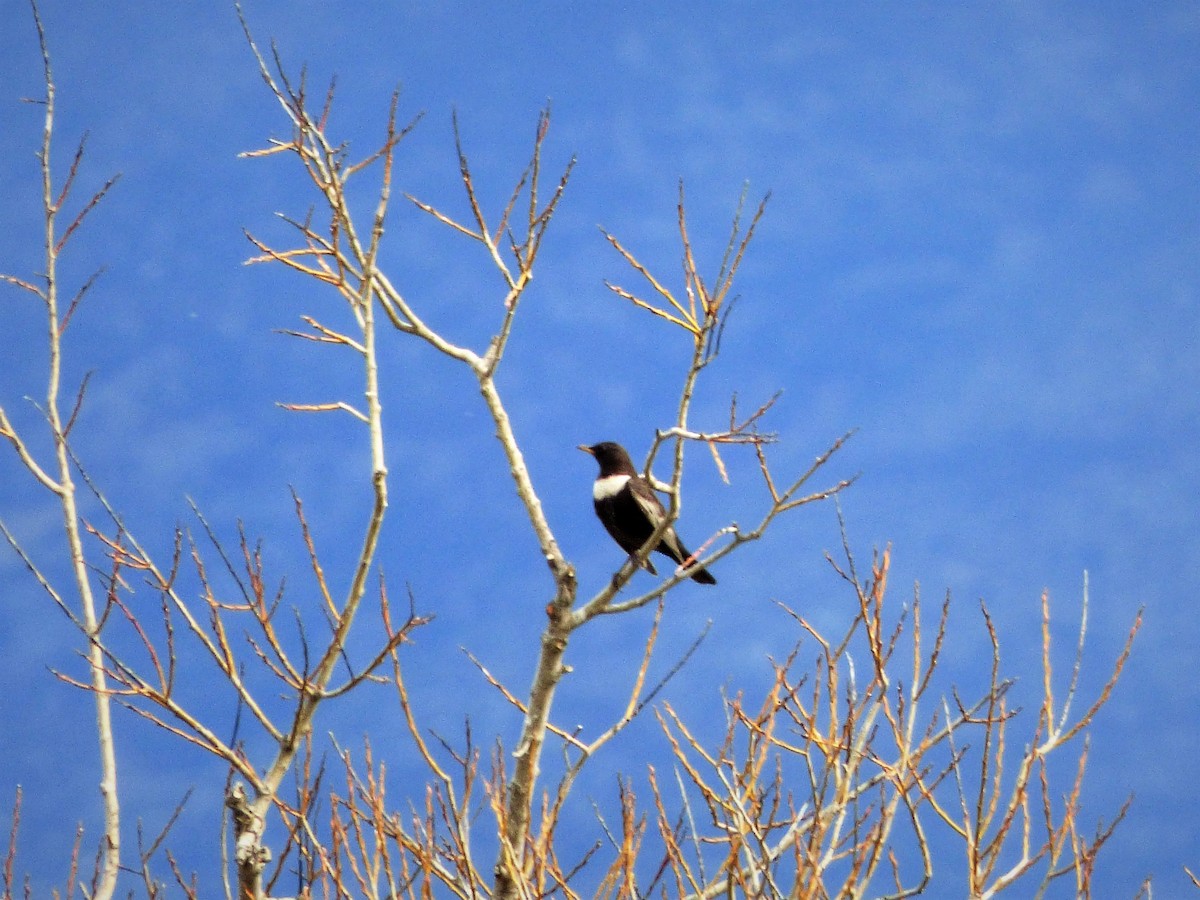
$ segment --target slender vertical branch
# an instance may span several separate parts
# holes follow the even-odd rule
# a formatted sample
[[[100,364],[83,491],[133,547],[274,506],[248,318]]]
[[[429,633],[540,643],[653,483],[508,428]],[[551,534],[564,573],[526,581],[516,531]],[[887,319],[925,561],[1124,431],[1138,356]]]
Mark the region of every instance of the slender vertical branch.
[[[297,127],[299,138],[292,148],[298,154],[329,205],[332,233],[327,241],[309,237],[309,246],[323,246],[338,259],[338,288],[350,304],[361,333],[357,339],[339,341],[355,347],[362,356],[364,371],[365,418],[369,433],[372,502],[361,547],[344,603],[334,611],[334,632],[298,696],[292,722],[252,802],[231,796],[231,807],[249,845],[243,856],[250,864],[243,866],[239,857],[239,875],[244,893],[256,897],[261,894],[261,873],[265,860],[261,839],[267,811],[277,800],[278,789],[310,731],[335,667],[344,654],[346,642],[367,587],[388,504],[387,471],[384,446],[375,311],[376,294],[381,285],[377,264],[391,194],[392,174],[396,145],[407,131],[396,128],[397,93],[393,94],[388,117],[387,134],[381,150],[359,163],[346,167],[338,150],[326,141],[323,126],[333,94],[331,89],[325,114],[315,123],[304,106],[302,94],[284,93],[269,73],[252,40],[250,41],[266,80]],[[368,238],[363,239],[355,225],[345,190],[346,181],[371,163],[382,160],[381,184]]]
[[[101,626],[82,539],[82,524],[78,510],[68,432],[75,413],[65,425],[60,407],[63,359],[62,338],[66,323],[82,292],[64,315],[60,312],[58,260],[65,243],[89,211],[101,200],[108,186],[98,192],[60,235],[58,221],[64,203],[68,200],[84,149],[81,141],[70,172],[59,191],[55,191],[52,158],[52,148],[55,119],[55,85],[45,30],[35,1],[31,3],[43,64],[45,90],[43,130],[39,159],[42,186],[44,261],[43,287],[35,291],[44,303],[48,358],[44,413],[54,447],[54,477],[38,464],[6,414],[0,409],[0,432],[16,447],[19,457],[34,477],[58,497],[70,562],[82,614],[78,619],[88,644],[86,653],[96,718],[96,732],[101,766],[100,789],[104,813],[104,837],[93,896],[99,900],[108,900],[115,891],[121,861],[120,814],[116,752],[105,658],[100,642]]]

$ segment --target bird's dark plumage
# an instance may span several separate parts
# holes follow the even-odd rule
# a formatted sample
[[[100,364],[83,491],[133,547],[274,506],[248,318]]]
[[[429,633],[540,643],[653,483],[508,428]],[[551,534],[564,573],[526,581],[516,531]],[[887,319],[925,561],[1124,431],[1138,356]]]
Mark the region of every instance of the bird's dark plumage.
[[[668,515],[651,485],[638,474],[626,450],[615,442],[603,442],[590,446],[582,445],[578,448],[594,456],[601,468],[593,488],[594,505],[597,515],[608,532],[625,552],[633,556]],[[673,526],[666,530],[655,550],[681,564],[691,556],[676,534]],[[705,568],[692,570],[691,578],[698,583],[715,584],[716,580]],[[643,565],[651,574],[658,574],[648,558]]]

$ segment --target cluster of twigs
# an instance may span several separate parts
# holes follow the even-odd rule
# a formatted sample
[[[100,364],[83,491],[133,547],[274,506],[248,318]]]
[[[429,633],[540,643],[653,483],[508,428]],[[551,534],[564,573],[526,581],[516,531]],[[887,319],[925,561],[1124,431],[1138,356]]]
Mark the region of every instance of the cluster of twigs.
[[[1049,628],[1043,631],[1043,698],[1032,740],[1013,764],[1007,749],[1018,714],[1006,703],[1011,682],[1000,678],[1000,648],[985,607],[981,612],[992,643],[991,679],[980,697],[968,702],[955,695],[953,706],[930,691],[947,636],[948,596],[930,636],[919,594],[889,628],[884,616],[889,554],[876,558],[866,582],[859,582],[851,556],[841,572],[856,593],[860,611],[840,640],[829,640],[802,617],[788,611],[817,653],[811,665],[800,665],[802,642],[775,670],[774,684],[755,711],[748,710],[739,696],[727,701],[725,738],[717,748],[706,748],[669,706],[659,716],[676,758],[683,814],[668,814],[667,792],[652,781],[655,810],[674,897],[704,897],[726,895],[789,897],[863,896],[868,890],[897,898],[919,895],[934,876],[935,843],[944,855],[949,834],[961,839],[967,862],[967,894],[972,897],[991,897],[1041,866],[1038,894],[1059,877],[1074,877],[1076,896],[1091,896],[1090,876],[1096,856],[1129,806],[1089,839],[1081,833],[1078,798],[1088,751],[1079,752],[1076,781],[1065,803],[1055,804],[1045,760],[1091,724],[1118,679],[1141,621],[1135,622],[1109,679],[1087,710],[1073,721],[1068,714],[1078,686],[1079,655],[1056,722]],[[898,837],[920,864],[898,858],[893,850]],[[853,661],[870,660],[865,679]],[[1086,590],[1079,648],[1086,624]],[[1049,600],[1043,596],[1043,610],[1048,624]]]
[[[648,804],[640,805],[632,778],[619,782],[620,823],[599,820],[596,844],[560,836],[583,768],[652,704],[663,683],[648,681],[667,594],[688,576],[681,567],[644,595],[617,598],[680,512],[685,448],[705,444],[724,478],[723,450],[754,453],[767,497],[757,522],[747,530],[732,522],[702,546],[698,561],[706,567],[763,536],[779,516],[840,493],[853,479],[809,486],[850,435],[838,439],[798,476],[781,479],[768,462],[774,435],[759,429],[776,398],[741,416],[733,402],[727,427],[697,431],[688,419],[699,377],[719,353],[737,273],[765,209],[765,197],[742,231],[743,193],[714,280],[703,279],[689,233],[682,184],[677,211],[684,278],[675,291],[611,233],[604,236],[654,294],[608,285],[617,296],[686,333],[693,342],[673,423],[655,435],[644,472],[669,497],[668,516],[642,548],[586,599],[548,523],[495,380],[548,228],[566,189],[574,160],[545,189],[542,160],[551,121],[547,110],[538,117],[530,158],[503,207],[491,216],[481,199],[456,120],[453,142],[470,215],[464,221],[408,193],[416,209],[477,244],[502,281],[493,333],[485,348],[473,349],[431,327],[379,266],[398,148],[417,120],[400,126],[393,94],[380,147],[357,160],[328,135],[334,87],[311,109],[305,76],[290,80],[274,47],[269,64],[242,21],[262,78],[284,113],[291,134],[246,157],[295,157],[320,200],[303,218],[284,216],[298,239],[283,248],[250,234],[258,262],[273,262],[333,288],[351,310],[354,334],[335,330],[309,314],[295,337],[349,349],[362,365],[364,404],[337,399],[283,405],[300,412],[346,411],[369,431],[363,540],[344,596],[335,596],[298,496],[294,505],[326,631],[320,639],[301,613],[296,637],[281,628],[282,589],[272,592],[259,548],[242,533],[232,554],[196,510],[213,550],[177,529],[167,564],[158,563],[90,480],[85,481],[108,516],[105,527],[84,523],[76,507],[74,474],[84,472],[68,441],[83,395],[66,418],[59,411],[60,339],[90,280],[63,312],[57,299],[56,256],[111,184],[105,185],[61,232],[55,224],[78,171],[82,145],[60,192],[52,190],[50,158],[54,90],[41,22],[47,91],[43,170],[47,241],[44,283],[5,276],[43,301],[50,321],[50,376],[44,412],[56,450],[53,467],[39,462],[1,407],[0,429],[23,465],[61,503],[79,603],[74,604],[9,536],[32,573],[87,638],[88,679],[62,678],[96,696],[106,809],[105,838],[89,897],[112,897],[121,865],[112,702],[226,763],[236,886],[226,882],[226,895],[260,900],[295,878],[297,896],[422,897],[649,896],[858,896],[886,881],[894,898],[925,889],[934,873],[931,831],[936,825],[964,846],[970,896],[989,897],[1041,866],[1041,885],[1069,876],[1086,897],[1096,856],[1125,811],[1088,839],[1079,824],[1079,786],[1086,763],[1086,746],[1067,800],[1054,800],[1045,760],[1087,729],[1110,695],[1129,651],[1128,642],[1103,690],[1081,716],[1071,719],[1083,641],[1061,706],[1052,683],[1048,600],[1043,598],[1043,700],[1032,738],[1012,762],[1014,712],[1000,670],[999,639],[984,609],[993,662],[990,681],[975,700],[937,699],[934,676],[946,638],[948,600],[931,630],[918,597],[900,616],[884,615],[889,554],[877,556],[863,579],[849,551],[835,568],[855,592],[856,608],[844,633],[832,639],[789,610],[801,638],[758,705],[738,696],[725,700],[726,732],[712,747],[666,702],[655,710],[674,766],[673,788],[648,770]],[[416,613],[412,597],[404,621],[397,620],[375,557],[389,502],[379,370],[380,325],[423,342],[473,373],[550,577],[541,605],[547,617],[529,690],[514,691],[477,662],[482,676],[523,721],[512,751],[492,742],[486,758],[468,728],[461,745],[429,736],[409,691],[401,645],[429,619]],[[593,737],[555,724],[551,713],[574,634],[596,618],[650,606],[657,610],[620,713]],[[314,747],[313,731],[322,706],[380,681],[390,684],[427,782],[394,807],[387,794],[387,768],[367,742],[361,756],[337,747],[345,782],[334,789]],[[211,671],[266,754],[252,757],[245,735],[219,720],[193,693]],[[375,576],[382,637],[364,661],[350,661],[347,642]],[[364,228],[351,209],[349,182],[378,172],[375,205]],[[139,836],[138,868],[148,897],[162,892],[149,867],[165,839]],[[539,782],[546,747],[558,747],[564,763],[552,784]],[[136,579],[158,597],[157,618],[129,600]],[[660,450],[670,454],[669,480],[654,480],[652,466]],[[191,898],[200,893],[169,856],[176,886]],[[899,830],[915,851],[916,863],[894,854]],[[273,815],[284,827],[272,854],[265,827]],[[198,587],[198,600],[179,588],[187,568]],[[7,897],[14,887],[11,849],[3,875]],[[186,638],[200,653],[179,652]]]

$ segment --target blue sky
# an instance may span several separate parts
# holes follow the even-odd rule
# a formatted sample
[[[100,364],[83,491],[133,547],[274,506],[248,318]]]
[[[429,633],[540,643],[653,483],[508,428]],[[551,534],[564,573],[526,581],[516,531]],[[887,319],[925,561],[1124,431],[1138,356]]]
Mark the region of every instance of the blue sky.
[[[539,107],[553,103],[547,166],[579,159],[499,380],[551,522],[588,590],[620,562],[589,508],[593,464],[574,445],[614,438],[641,455],[672,413],[685,346],[609,294],[602,281],[636,282],[595,228],[603,225],[664,276],[678,273],[674,210],[678,178],[686,182],[693,238],[714,269],[741,186],[773,196],[736,288],[740,297],[719,363],[705,376],[692,424],[718,428],[734,390],[748,407],[784,389],[772,419],[780,471],[798,471],[846,429],[861,429],[826,477],[862,476],[841,503],[857,551],[892,543],[894,602],[912,592],[957,598],[949,666],[956,684],[971,685],[985,644],[974,610],[983,597],[999,623],[1008,669],[1035,689],[1039,592],[1050,589],[1066,653],[1087,569],[1092,589],[1085,685],[1101,683],[1139,606],[1147,616],[1126,675],[1093,733],[1085,822],[1111,815],[1131,791],[1136,803],[1100,865],[1108,896],[1130,896],[1148,874],[1165,897],[1181,892],[1200,837],[1200,694],[1193,589],[1199,567],[1200,329],[1200,12],[1195,4],[554,4],[487,7],[409,2],[348,7],[250,0],[246,12],[260,42],[275,38],[288,65],[307,64],[314,86],[339,76],[333,132],[363,151],[380,138],[389,91],[402,85],[401,115],[427,114],[398,157],[398,186],[454,213],[464,213],[449,123],[454,108],[485,200],[499,207],[526,159]],[[294,416],[273,405],[358,396],[352,362],[274,333],[311,313],[335,327],[345,317],[337,299],[280,270],[240,265],[251,252],[241,230],[282,239],[275,211],[301,215],[312,199],[290,161],[237,158],[286,131],[226,4],[84,5],[47,1],[43,9],[59,88],[59,172],[81,132],[91,132],[83,186],[121,171],[123,180],[70,249],[63,275],[79,280],[103,263],[108,270],[69,333],[69,382],[95,369],[78,451],[148,545],[166,553],[191,496],[226,538],[241,518],[305,603],[304,569],[287,486],[302,495],[331,571],[345,583],[364,514],[366,441],[348,420]],[[415,343],[388,336],[384,377],[393,502],[385,540],[385,570],[438,618],[412,649],[431,723],[453,734],[469,714],[478,733],[512,739],[518,722],[485,690],[458,648],[464,645],[517,689],[527,684],[548,583],[471,378]],[[89,705],[46,671],[74,667],[77,642],[7,549],[0,556],[4,803],[19,782],[26,792],[24,866],[44,880],[63,869],[73,822],[97,826]],[[821,554],[839,544],[834,508],[824,505],[785,521],[770,540],[720,564],[716,591],[687,586],[671,598],[664,662],[712,619],[714,633],[670,696],[712,705],[719,685],[755,687],[794,638],[771,601],[777,598],[832,629],[850,614]],[[37,109],[18,101],[41,93],[35,32],[25,3],[0,0],[0,271],[26,275],[38,269]],[[453,339],[481,348],[497,316],[496,280],[475,248],[397,202],[382,262],[419,310]],[[222,775],[125,716],[120,722],[129,814],[157,827],[187,784],[210,796]],[[648,616],[600,622],[575,648],[577,677],[558,707],[565,719],[602,720],[603,670],[633,665]],[[732,458],[733,485],[722,486],[703,452],[690,456],[681,531],[690,542],[761,508],[751,460]],[[37,418],[20,397],[42,394],[38,311],[14,290],[5,290],[0,400],[29,429]],[[55,510],[7,454],[0,454],[0,514],[39,559],[53,560],[60,542]],[[324,724],[350,740],[367,730],[400,739],[369,704],[338,709]],[[196,833],[216,823],[217,799],[193,800]],[[637,770],[636,747],[614,748],[611,766]],[[45,750],[69,733],[69,764]]]

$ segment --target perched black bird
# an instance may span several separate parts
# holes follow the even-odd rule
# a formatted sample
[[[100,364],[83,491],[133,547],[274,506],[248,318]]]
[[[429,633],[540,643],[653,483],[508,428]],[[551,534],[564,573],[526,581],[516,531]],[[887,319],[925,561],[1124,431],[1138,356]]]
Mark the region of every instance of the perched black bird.
[[[593,455],[599,464],[600,470],[593,487],[594,508],[606,530],[626,553],[633,555],[642,547],[666,516],[666,511],[650,484],[637,473],[627,452],[621,445],[613,442],[603,442],[590,446],[580,445],[578,449]],[[691,556],[672,527],[666,530],[655,550],[681,564]],[[704,584],[716,584],[716,580],[706,569],[700,568],[691,575],[692,580]],[[658,573],[648,558],[643,565],[652,574]]]

